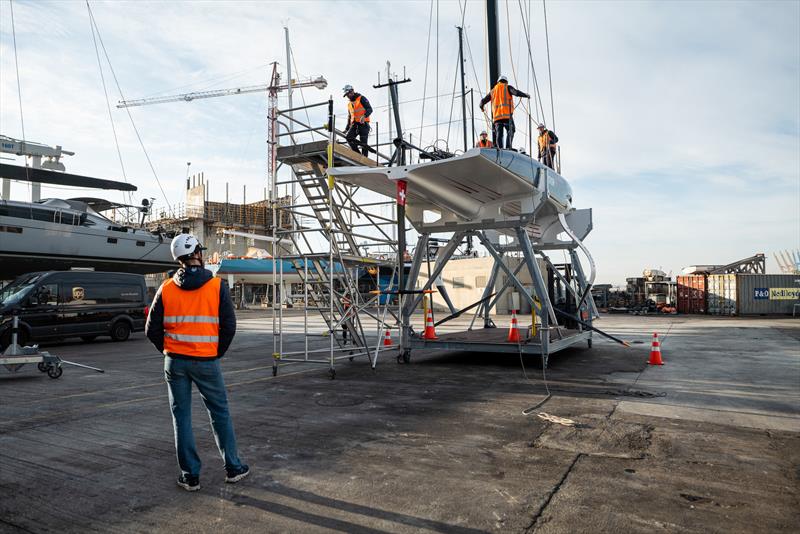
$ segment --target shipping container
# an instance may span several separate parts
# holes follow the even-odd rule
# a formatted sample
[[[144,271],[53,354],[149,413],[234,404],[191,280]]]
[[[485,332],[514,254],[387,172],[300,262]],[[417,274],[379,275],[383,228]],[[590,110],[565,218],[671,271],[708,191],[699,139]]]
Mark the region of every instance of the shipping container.
[[[677,308],[679,313],[696,314],[702,314],[706,313],[707,297],[707,280],[706,275],[682,275],[677,277]]]
[[[729,316],[736,315],[738,311],[737,298],[737,274],[715,274],[708,276],[707,283],[707,307],[709,315],[722,315]]]
[[[766,274],[741,274],[737,276],[739,315],[793,315],[794,306],[798,304],[798,313],[800,313],[800,275]]]

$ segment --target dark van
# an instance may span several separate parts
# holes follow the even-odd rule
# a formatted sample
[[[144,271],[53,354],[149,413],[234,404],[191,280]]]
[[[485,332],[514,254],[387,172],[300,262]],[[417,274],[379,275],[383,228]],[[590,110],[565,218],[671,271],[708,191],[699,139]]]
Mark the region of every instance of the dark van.
[[[19,344],[77,337],[89,342],[100,336],[109,335],[114,341],[123,341],[129,338],[130,333],[143,330],[148,310],[149,301],[144,276],[136,274],[83,271],[52,272],[25,273],[0,290],[0,348],[5,349],[11,339],[12,310],[18,309],[20,320]]]

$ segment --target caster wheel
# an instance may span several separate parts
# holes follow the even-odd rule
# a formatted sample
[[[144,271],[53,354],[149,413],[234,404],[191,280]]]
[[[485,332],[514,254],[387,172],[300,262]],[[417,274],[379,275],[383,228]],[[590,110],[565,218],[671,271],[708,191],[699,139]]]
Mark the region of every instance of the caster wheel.
[[[47,373],[50,378],[55,379],[59,378],[63,373],[63,369],[59,366],[52,366],[48,368]]]
[[[277,367],[273,367],[272,371],[272,375],[273,377],[277,376],[278,372],[278,371]]]
[[[336,373],[335,369],[331,368],[329,371],[329,376],[331,380],[335,379],[336,375]]]
[[[352,362],[353,360],[354,362],[354,357],[352,356],[351,356],[347,359]]]
[[[402,358],[404,363],[409,364],[411,360],[411,356],[409,351],[407,351],[403,353]]]
[[[46,373],[48,370],[49,365],[44,363],[45,362],[39,362],[37,365],[38,370],[43,373]]]
[[[403,358],[402,354],[398,354],[396,358],[396,360],[398,364],[402,363],[403,359]]]
[[[592,339],[588,339],[587,342],[588,348],[592,349]]]

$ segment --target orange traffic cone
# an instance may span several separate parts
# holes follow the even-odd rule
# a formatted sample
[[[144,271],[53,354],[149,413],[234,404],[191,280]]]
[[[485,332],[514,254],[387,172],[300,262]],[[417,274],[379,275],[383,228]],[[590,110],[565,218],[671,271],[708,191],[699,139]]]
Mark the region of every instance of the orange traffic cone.
[[[434,340],[439,338],[436,335],[434,327],[432,311],[430,307],[426,309],[425,329],[422,337],[423,339]]]
[[[657,333],[654,333],[652,343],[649,362],[648,361],[649,365],[663,365],[661,354],[660,344],[658,338]]]
[[[516,310],[512,310],[511,324],[508,335],[507,342],[518,343],[521,341],[518,327],[518,323],[516,314]]]
[[[392,345],[392,341],[391,337],[390,330],[387,328],[385,332],[385,335],[383,343],[384,346],[390,346]]]

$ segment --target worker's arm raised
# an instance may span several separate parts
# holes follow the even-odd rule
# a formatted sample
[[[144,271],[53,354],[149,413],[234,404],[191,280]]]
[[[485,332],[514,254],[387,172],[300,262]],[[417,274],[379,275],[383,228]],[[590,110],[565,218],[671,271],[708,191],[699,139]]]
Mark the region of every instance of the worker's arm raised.
[[[509,85],[509,91],[512,96],[516,96],[522,98],[531,98],[528,94],[521,91]]]

